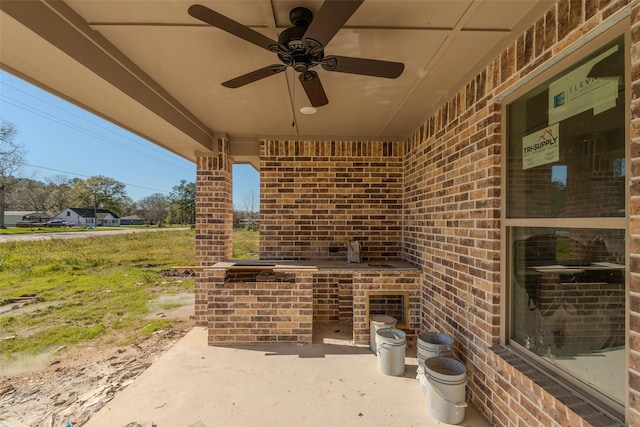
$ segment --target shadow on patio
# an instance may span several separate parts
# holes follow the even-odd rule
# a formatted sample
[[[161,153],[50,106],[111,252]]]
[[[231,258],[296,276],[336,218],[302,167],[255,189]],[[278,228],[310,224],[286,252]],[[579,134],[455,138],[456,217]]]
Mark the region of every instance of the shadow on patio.
[[[207,335],[206,328],[196,327],[183,338],[90,420],[86,426],[124,426],[135,422],[144,426],[292,426],[420,426],[445,425],[430,417],[426,400],[415,377],[416,361],[408,357],[405,377],[391,377],[379,372],[375,355],[368,348],[327,344],[273,344],[226,347],[206,346]],[[490,425],[474,406],[469,406],[466,411],[464,426],[483,427]]]

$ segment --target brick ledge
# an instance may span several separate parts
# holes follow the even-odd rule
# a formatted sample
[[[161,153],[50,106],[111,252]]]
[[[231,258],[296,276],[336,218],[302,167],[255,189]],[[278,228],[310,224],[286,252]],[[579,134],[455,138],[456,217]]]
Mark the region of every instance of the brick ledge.
[[[516,350],[512,347],[504,345],[489,346],[489,350],[495,354],[512,367],[520,372],[580,417],[591,424],[595,426],[611,427],[624,426],[623,413],[618,417],[609,412],[605,412],[589,400],[576,390],[564,384],[559,382],[553,377],[541,370],[541,368],[527,358],[523,356]]]

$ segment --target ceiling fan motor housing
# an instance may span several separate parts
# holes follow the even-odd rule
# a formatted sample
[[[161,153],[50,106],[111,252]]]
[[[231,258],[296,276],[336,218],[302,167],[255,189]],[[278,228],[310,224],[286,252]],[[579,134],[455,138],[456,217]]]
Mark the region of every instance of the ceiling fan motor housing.
[[[299,7],[291,10],[290,15],[290,19],[294,26],[286,29],[279,35],[278,40],[279,44],[287,47],[288,52],[278,52],[278,55],[283,64],[290,66],[296,71],[304,73],[311,67],[315,66],[318,62],[322,61],[323,55],[322,50],[315,50],[309,51],[302,40],[313,17],[312,13],[307,8]]]

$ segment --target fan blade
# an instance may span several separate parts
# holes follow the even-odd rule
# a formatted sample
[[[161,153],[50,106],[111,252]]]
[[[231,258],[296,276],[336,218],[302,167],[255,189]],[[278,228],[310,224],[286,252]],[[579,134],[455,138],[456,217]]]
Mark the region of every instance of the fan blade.
[[[309,39],[320,44],[321,48],[326,46],[336,34],[343,26],[363,2],[365,0],[325,0],[320,9],[305,33],[303,40],[305,44],[309,44]],[[311,42],[310,47],[312,48],[316,47]]]
[[[277,51],[282,50],[277,42],[266,36],[225,16],[218,13],[202,5],[196,4],[189,7],[188,12],[193,17],[213,26],[221,29],[233,35],[243,39],[253,44],[270,51]]]
[[[237,88],[256,81],[284,71],[286,68],[286,66],[279,64],[275,64],[251,72],[227,81],[223,82],[222,85],[229,88]]]
[[[361,58],[338,56],[328,56],[323,59],[321,65],[325,70],[339,72],[357,74],[394,79],[400,76],[405,68],[403,63]]]
[[[313,107],[317,107],[322,106],[328,104],[328,100],[320,80],[316,72],[312,71],[308,71],[304,73],[300,73],[299,78],[310,102]]]

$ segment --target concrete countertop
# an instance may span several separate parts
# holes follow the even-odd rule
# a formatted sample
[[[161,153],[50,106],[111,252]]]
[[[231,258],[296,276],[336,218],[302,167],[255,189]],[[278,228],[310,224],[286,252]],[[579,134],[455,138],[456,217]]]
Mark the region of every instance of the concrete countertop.
[[[227,270],[232,269],[242,269],[246,270],[255,269],[281,271],[357,271],[363,270],[370,271],[387,271],[410,270],[418,270],[418,267],[408,262],[400,260],[387,260],[373,261],[358,263],[351,263],[344,261],[302,260],[231,260],[218,263],[212,266],[207,267],[206,269],[223,269]]]

